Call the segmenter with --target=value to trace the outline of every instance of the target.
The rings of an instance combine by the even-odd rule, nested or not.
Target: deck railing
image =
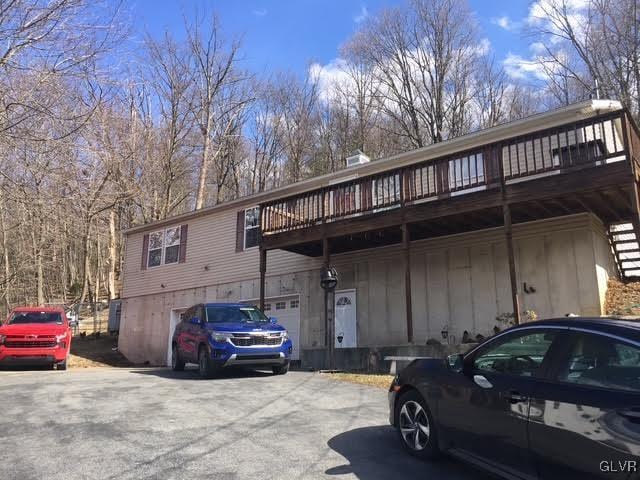
[[[603,164],[609,162],[628,159],[625,143],[625,134],[629,139],[629,143],[640,151],[640,138],[635,129],[624,127],[632,122],[624,111],[618,111],[486,145],[474,149],[347,181],[261,204],[262,235],[292,230],[370,213],[380,212],[410,204],[483,190],[511,182]]]

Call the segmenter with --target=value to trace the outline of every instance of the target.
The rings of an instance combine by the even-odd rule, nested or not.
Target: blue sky
[[[160,35],[166,28],[178,37],[183,35],[183,15],[192,16],[198,6],[216,10],[226,35],[242,37],[244,60],[248,68],[257,73],[268,73],[280,70],[289,70],[302,75],[313,61],[323,65],[331,63],[339,54],[339,48],[353,33],[361,20],[385,7],[403,3],[398,1],[318,0],[194,0],[183,1],[162,0],[133,0],[131,12],[135,20],[135,34],[141,36],[146,31],[155,36]],[[470,0],[470,5],[479,20],[482,30],[482,36],[489,40],[496,58],[501,61],[507,60],[507,66],[515,60],[530,57],[532,39],[522,34],[521,26],[530,11],[531,0]],[[523,70],[517,67],[509,70],[516,76]]]

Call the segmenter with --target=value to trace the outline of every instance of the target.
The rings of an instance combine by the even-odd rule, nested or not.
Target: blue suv
[[[274,374],[286,374],[289,369],[292,345],[285,328],[277,324],[275,319],[266,317],[263,312],[253,305],[237,303],[210,303],[194,305],[185,312],[175,330],[172,340],[172,367],[174,371],[183,371],[186,363],[197,363],[200,375],[205,378],[211,378],[222,368],[230,366],[271,367]]]

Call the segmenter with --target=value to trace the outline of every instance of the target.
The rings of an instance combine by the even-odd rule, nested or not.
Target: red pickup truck
[[[57,370],[66,370],[72,335],[71,329],[67,318],[64,309],[57,307],[19,307],[12,310],[5,322],[0,324],[0,366],[17,365],[42,365],[57,366]]]

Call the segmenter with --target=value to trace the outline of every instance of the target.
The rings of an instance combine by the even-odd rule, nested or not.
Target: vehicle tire
[[[281,365],[272,367],[272,370],[275,375],[282,375],[286,374],[289,370],[290,363],[288,362],[287,362],[283,365]]]
[[[198,367],[199,373],[201,377],[209,379],[214,377],[217,372],[217,369],[212,361],[208,352],[208,350],[205,346],[201,346],[199,350],[198,359]]]
[[[58,362],[56,365],[56,369],[59,370],[67,370],[67,358],[61,362]]]
[[[185,367],[185,363],[180,356],[179,351],[176,344],[172,344],[172,370],[175,371],[183,371]]]
[[[415,390],[410,390],[400,396],[396,402],[395,413],[395,422],[397,431],[401,442],[406,450],[413,455],[419,458],[432,460],[437,458],[440,454],[440,450],[438,444],[436,426],[430,411],[422,396]]]

